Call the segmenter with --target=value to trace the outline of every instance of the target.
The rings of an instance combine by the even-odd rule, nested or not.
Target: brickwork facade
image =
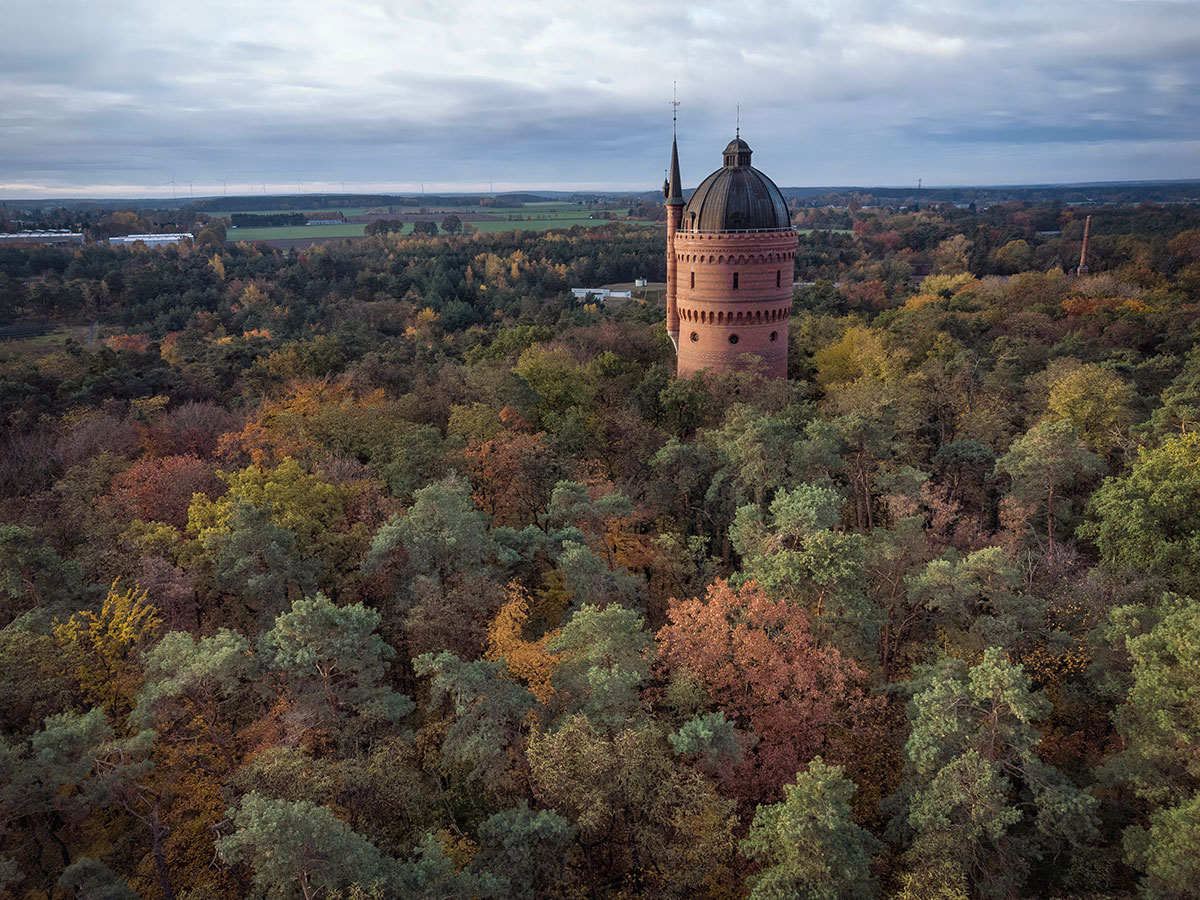
[[[794,260],[799,238],[790,230],[740,233],[702,233],[682,231],[675,235],[676,300],[679,320],[678,374],[684,377],[707,367],[725,371],[746,366],[745,353],[761,357],[770,377],[787,377],[787,327],[792,305]]]
[[[726,148],[726,165],[704,181],[685,207],[679,185],[677,151],[673,146],[672,171],[667,183],[667,327],[677,350],[677,372],[682,378],[704,369],[726,371],[746,368],[758,356],[770,377],[787,377],[788,320],[792,308],[794,261],[799,239],[788,219],[786,204],[774,183],[749,165],[750,149],[739,139]],[[766,226],[746,228],[727,227],[729,223]]]

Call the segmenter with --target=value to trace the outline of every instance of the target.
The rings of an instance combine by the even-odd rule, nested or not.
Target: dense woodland
[[[185,248],[0,248],[0,320],[100,321],[94,342],[86,329],[0,346],[0,875],[11,897],[174,898],[817,898],[821,900],[1198,896],[1200,825],[1200,209],[1147,205],[1093,210],[1091,276],[1075,277],[1084,211],[1014,203],[981,210],[803,209],[801,239],[787,383],[745,373],[676,380],[661,307],[578,305],[566,288],[665,276],[663,231],[622,225],[535,234],[379,237],[296,252],[210,240]]]

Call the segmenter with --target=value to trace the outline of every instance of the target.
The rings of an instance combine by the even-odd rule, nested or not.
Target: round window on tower
[[[731,334],[729,337],[729,342],[732,344],[737,344],[739,340],[738,334]]]
[[[692,342],[698,342],[699,336],[697,332],[691,332],[690,338]]]
[[[772,331],[769,338],[771,342],[776,342],[778,338],[778,332]]]

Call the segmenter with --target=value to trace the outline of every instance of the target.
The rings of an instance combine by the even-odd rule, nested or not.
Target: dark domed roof
[[[683,216],[683,229],[700,231],[730,231],[790,228],[791,220],[786,201],[778,188],[768,176],[750,165],[751,148],[739,137],[729,143],[723,152],[724,165],[701,182],[686,205]]]

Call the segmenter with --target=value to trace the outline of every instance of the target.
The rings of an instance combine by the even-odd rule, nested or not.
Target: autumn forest
[[[665,278],[663,229],[620,222],[541,233],[377,236],[297,250],[225,242],[211,229],[183,247],[0,247],[0,325],[32,321],[62,325],[47,335],[0,343],[0,881],[6,897],[161,900],[383,898],[818,900],[1197,897],[1200,867],[1200,208],[1182,205],[1073,206],[1020,202],[896,211],[853,204],[792,209],[801,232],[786,382],[745,372],[677,379],[661,302],[573,300],[569,288]],[[1086,214],[1092,217],[1090,275],[1075,275]]]

